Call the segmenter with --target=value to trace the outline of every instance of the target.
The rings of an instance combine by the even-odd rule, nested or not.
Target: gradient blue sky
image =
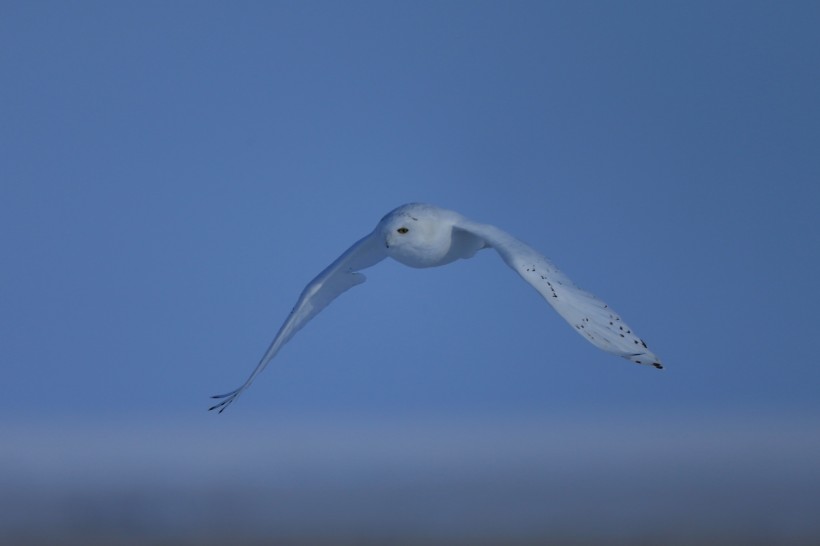
[[[32,422],[205,422],[216,434],[251,419],[294,420],[341,415],[351,420],[525,416],[672,416],[706,422],[719,415],[803,416],[812,427],[820,422],[820,372],[816,344],[820,298],[820,109],[820,9],[815,2],[239,2],[5,2],[0,9],[0,363],[3,377],[2,420],[9,427]],[[305,284],[391,209],[411,200],[432,202],[509,231],[549,256],[573,279],[617,308],[668,365],[662,373],[600,352],[579,337],[491,251],[438,270],[412,270],[387,261],[368,271],[369,282],[342,296],[292,340],[240,401],[221,416],[207,414],[208,395],[233,389],[248,376]]]

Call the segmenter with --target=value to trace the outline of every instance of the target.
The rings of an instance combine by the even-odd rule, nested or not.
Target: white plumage
[[[459,259],[469,258],[483,248],[494,248],[506,263],[539,292],[550,305],[582,335],[598,348],[640,364],[663,368],[660,360],[609,306],[593,295],[580,289],[546,258],[524,243],[494,226],[472,222],[458,213],[427,204],[406,204],[387,214],[370,234],[359,240],[306,286],[293,309],[255,369],[243,385],[231,392],[212,397],[221,401],[209,409],[221,412],[239,396],[274,357],[285,343],[310,320],[343,292],[365,281],[365,276],[359,272],[389,257],[411,267],[420,268],[441,266]]]

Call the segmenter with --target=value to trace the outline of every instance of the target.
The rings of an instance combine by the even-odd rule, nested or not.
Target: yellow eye
[[[408,228],[404,227],[402,227],[397,229],[397,232],[401,234],[405,234],[409,231]]]

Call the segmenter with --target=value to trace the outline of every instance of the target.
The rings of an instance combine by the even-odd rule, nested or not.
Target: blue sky
[[[812,2],[627,2],[348,2],[140,2],[6,2],[0,10],[0,253],[0,364],[3,374],[3,427],[30,432],[98,423],[101,432],[125,422],[145,427],[192,422],[218,435],[247,422],[346,422],[519,420],[613,417],[636,426],[668,417],[676,423],[745,422],[767,416],[758,433],[768,439],[797,414],[810,432],[820,423],[820,375],[814,340],[818,326],[820,125],[819,8]],[[209,395],[232,389],[246,378],[307,282],[394,207],[410,201],[428,201],[505,229],[551,257],[572,279],[616,307],[668,366],[663,372],[632,365],[586,344],[490,250],[445,268],[420,271],[385,262],[369,270],[367,283],[342,296],[295,337],[241,400],[221,416],[208,415]]]

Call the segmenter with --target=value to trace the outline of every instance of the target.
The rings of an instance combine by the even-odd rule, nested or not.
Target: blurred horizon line
[[[813,512],[820,499],[820,441],[817,416],[732,414],[684,417],[652,415],[496,416],[433,418],[358,418],[325,415],[291,421],[238,413],[233,417],[154,421],[102,418],[96,421],[0,421],[0,488],[0,540],[42,536],[85,537],[127,531],[143,544],[153,537],[178,537],[206,531],[206,536],[228,536],[238,528],[257,537],[305,537],[320,527],[337,536],[511,537],[557,536],[616,537],[776,537],[778,542],[820,535],[820,525]]]

